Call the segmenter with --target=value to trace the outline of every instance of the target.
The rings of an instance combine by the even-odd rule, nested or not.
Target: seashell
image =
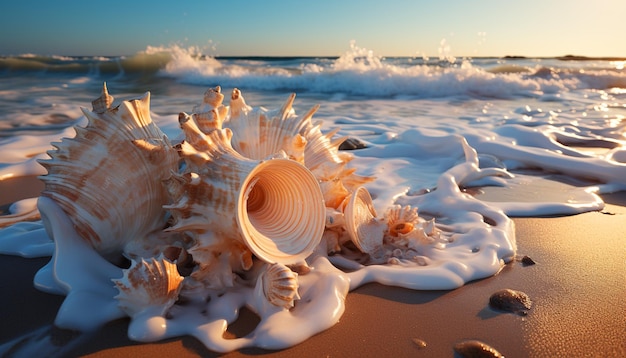
[[[216,86],[205,91],[203,101],[200,105],[193,107],[192,114],[188,114],[183,112],[179,114],[179,121],[188,117],[194,120],[197,126],[203,133],[207,134],[212,131],[218,129],[222,129],[222,123],[226,120],[228,112],[228,108],[222,104],[223,102],[224,96],[221,92],[221,86]]]
[[[427,343],[423,339],[417,338],[413,338],[412,341],[417,348],[419,349],[423,349],[427,347]]]
[[[388,229],[385,237],[388,242],[397,246],[402,245],[414,250],[419,250],[420,245],[427,244],[431,244],[440,241],[440,232],[436,227],[434,219],[429,220],[425,220],[419,217],[417,208],[413,208],[410,206],[402,206],[396,205],[389,208],[385,214],[385,219],[387,223]]]
[[[302,163],[313,172],[317,179],[323,182],[340,180],[349,192],[360,186],[372,181],[373,177],[360,176],[355,174],[356,168],[346,168],[346,164],[354,157],[350,154],[340,153],[338,148],[348,137],[332,140],[338,129],[329,132],[324,135],[321,131],[321,121],[313,125],[312,118],[319,108],[317,104],[302,116],[297,116],[292,106],[296,96],[292,93],[280,109],[271,111],[262,108],[254,109],[246,104],[244,97],[238,89],[234,89],[231,97],[230,110],[230,118],[224,123],[224,127],[230,128],[233,132],[232,147],[243,156],[254,159],[261,159],[273,154],[282,150],[286,152],[289,158]],[[347,194],[342,192],[331,199],[325,196],[326,202],[341,203]]]
[[[222,108],[222,97],[219,86],[214,89],[209,89],[205,94],[204,105],[196,107],[192,115],[180,114],[192,117],[200,130],[205,134],[215,129],[228,128],[233,132],[231,143],[233,149],[246,158],[260,160],[284,151],[289,158],[303,164],[312,171],[321,184],[327,206],[335,208],[355,189],[375,179],[355,174],[356,168],[347,168],[346,164],[354,157],[347,153],[340,153],[338,148],[346,138],[331,140],[338,130],[323,134],[321,130],[321,123],[313,124],[311,119],[320,106],[314,106],[302,116],[297,116],[292,106],[295,99],[295,94],[291,94],[281,108],[274,110],[268,110],[262,107],[254,108],[247,104],[240,90],[236,88],[232,91],[229,116],[225,118],[206,111]]]
[[[180,145],[180,154],[187,164],[184,174],[172,174],[174,178],[167,181],[170,185],[168,191],[181,194],[171,204],[164,207],[172,213],[175,224],[166,230],[192,233],[201,246],[220,248],[229,240],[236,240],[246,245],[258,258],[267,262],[289,264],[301,261],[311,254],[320,241],[324,229],[325,211],[323,197],[316,179],[308,169],[295,161],[277,156],[263,160],[248,159],[236,152],[231,145],[232,133],[230,129],[215,130],[207,134],[202,133],[193,121],[185,117],[180,123],[187,139]],[[209,261],[200,264],[210,265]]]
[[[94,102],[94,112],[82,109],[89,122],[86,127],[75,127],[76,134],[74,138],[65,138],[59,143],[52,143],[56,150],[47,151],[50,159],[38,161],[49,172],[40,178],[46,185],[41,195],[53,199],[71,219],[79,235],[104,256],[119,254],[127,243],[164,227],[166,211],[161,207],[168,202],[168,195],[161,182],[171,171],[177,169],[179,158],[164,134],[151,120],[149,107],[150,101],[149,91],[140,99],[121,102],[119,106],[110,108],[111,99],[104,85],[101,98]],[[51,238],[50,222],[43,220]],[[42,211],[43,218],[49,216]]]
[[[341,143],[345,138],[341,138],[334,142],[330,140],[339,130],[339,128],[333,130],[324,135],[321,131],[321,121],[314,124],[309,122],[304,135],[307,139],[309,144],[305,150],[305,165],[321,179],[330,179],[336,177],[343,168],[345,164],[351,159],[351,156],[340,156],[338,149]]]
[[[351,196],[344,212],[345,224],[345,229],[353,243],[363,252],[374,256],[378,255],[383,245],[384,232],[387,228],[386,222],[377,219],[377,215],[373,205],[371,196],[365,187],[359,187]]]
[[[104,82],[101,96],[92,102],[92,110],[94,113],[101,114],[105,113],[106,111],[110,109],[112,104],[114,100],[114,97],[109,95],[106,85]]]
[[[346,193],[351,193],[359,187],[374,180],[374,177],[362,176],[355,174],[357,168],[347,168],[347,164],[354,158],[350,153],[339,153],[340,146],[348,137],[342,137],[333,141],[331,139],[340,129],[336,129],[325,134],[321,133],[321,122],[313,124],[308,120],[306,129],[304,131],[304,136],[307,141],[304,154],[304,163],[314,174],[322,186],[325,193],[325,198],[330,207],[343,201],[346,197]],[[345,190],[329,190],[324,188],[324,183],[340,181]],[[327,187],[336,187],[334,182]]]
[[[307,141],[301,133],[304,129],[319,106],[314,107],[302,117],[296,116],[292,106],[296,94],[291,94],[288,99],[280,109],[272,111],[260,108],[254,110],[245,104],[245,100],[238,89],[234,89],[232,97],[230,116],[223,126],[233,131],[232,148],[245,157],[260,160],[283,150],[290,158],[304,164],[304,153]]]
[[[476,340],[465,340],[454,345],[454,351],[462,357],[466,357],[468,358],[472,357],[495,358],[503,358],[504,356],[494,348],[490,346],[483,342]]]
[[[532,302],[529,296],[523,292],[510,289],[504,289],[496,292],[490,296],[489,302],[489,306],[495,309],[502,311],[514,313],[520,315],[526,315],[532,306]]]
[[[120,293],[115,297],[118,301],[119,307],[131,317],[134,317],[144,310],[156,308],[160,311],[159,314],[164,315],[167,310],[174,304],[178,297],[182,284],[184,278],[179,275],[175,264],[166,259],[161,255],[158,259],[152,258],[147,261],[143,259],[139,261],[132,260],[130,268],[123,270],[124,274],[122,278],[112,280]]]
[[[410,206],[404,206],[396,205],[389,208],[385,214],[385,218],[387,222],[389,236],[396,237],[400,235],[405,235],[414,230],[419,222],[419,217],[417,212],[417,208],[413,208]]]
[[[269,302],[276,306],[288,309],[292,308],[294,305],[294,301],[300,299],[298,292],[299,285],[298,280],[298,274],[292,271],[291,269],[284,265],[276,263],[268,266],[268,268],[258,277],[261,282],[262,292]]]

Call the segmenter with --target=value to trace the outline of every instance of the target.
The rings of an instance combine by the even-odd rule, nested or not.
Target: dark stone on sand
[[[358,139],[350,137],[349,137],[342,143],[341,144],[338,149],[341,150],[354,150],[366,148],[367,146],[362,142]]]
[[[521,262],[524,266],[534,265],[536,264],[534,260],[528,256],[526,256],[526,255],[522,257]]]
[[[500,311],[514,313],[520,315],[526,315],[532,306],[532,302],[529,296],[523,292],[510,289],[504,289],[496,292],[491,295],[489,301],[489,306],[492,308]]]
[[[500,358],[505,357],[494,348],[483,342],[476,340],[467,340],[454,344],[454,350],[460,357],[469,358]]]

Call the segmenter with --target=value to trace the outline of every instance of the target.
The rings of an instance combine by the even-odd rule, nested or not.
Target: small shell
[[[178,298],[178,294],[182,286],[183,277],[179,275],[175,264],[161,256],[158,259],[152,258],[147,261],[143,259],[139,261],[133,260],[130,268],[124,270],[124,275],[121,279],[112,279],[120,293],[115,297],[119,302],[119,306],[131,317],[135,316],[139,313],[147,308],[160,307],[162,310],[161,314],[171,307]]]
[[[281,264],[274,264],[269,266],[265,272],[260,277],[263,293],[269,302],[276,306],[288,309],[294,306],[294,301],[300,299],[298,292],[299,285],[298,280],[298,274],[294,272],[286,266]]]
[[[400,235],[406,235],[416,227],[419,222],[419,217],[417,211],[419,209],[406,206],[395,205],[388,209],[385,215],[388,227],[388,234],[393,237],[397,237]]]
[[[61,207],[75,225],[77,233],[103,255],[118,255],[128,242],[162,229],[166,221],[165,212],[162,207],[169,199],[161,181],[173,170],[177,170],[179,157],[161,130],[152,121],[150,115],[150,96],[148,92],[142,99],[126,101],[111,109],[105,86],[101,100],[94,104],[94,112],[82,109],[89,122],[86,127],[75,127],[76,137],[69,139],[64,137],[60,143],[52,143],[58,149],[47,152],[51,159],[38,161],[47,169],[48,174],[40,177],[45,184],[45,188],[41,195],[51,198]],[[48,226],[56,224],[45,221],[49,233],[53,232]]]
[[[213,88],[210,88],[204,93],[203,102],[199,105],[193,108],[192,112],[199,117],[203,117],[205,113],[208,116],[215,116],[216,120],[221,123],[226,119],[228,108],[222,104],[224,96],[221,92],[221,86],[217,86]],[[213,111],[215,113],[208,114]]]
[[[368,191],[363,187],[359,187],[352,195],[344,212],[344,216],[346,224],[346,230],[354,244],[363,252],[372,255],[377,255],[383,245],[384,232],[386,228],[385,222],[377,219],[375,210],[373,206],[372,199]]]
[[[92,110],[94,113],[101,114],[105,113],[106,111],[110,109],[112,104],[114,100],[114,97],[109,95],[106,85],[104,82],[101,96],[92,102]]]
[[[476,340],[467,340],[458,343],[454,345],[454,351],[462,357],[471,358],[479,357],[488,358],[503,358],[504,356],[494,348],[490,346],[483,342]]]
[[[419,217],[417,208],[413,208],[410,206],[402,206],[396,205],[389,208],[384,216],[388,226],[386,237],[387,242],[397,245],[407,246],[410,249],[419,250],[420,245],[428,244],[432,244],[440,240],[441,235],[435,224],[435,219],[425,220]]]

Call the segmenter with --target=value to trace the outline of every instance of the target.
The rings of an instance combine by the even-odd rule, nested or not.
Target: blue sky
[[[347,51],[353,39],[359,47],[370,49],[380,56],[437,56],[440,49],[448,46],[450,56],[502,56],[506,55],[555,56],[570,54],[593,56],[626,56],[624,21],[626,17],[626,0],[535,0],[519,1],[497,0],[447,0],[441,1],[403,0],[335,0],[289,1],[278,0],[234,1],[191,0],[183,1],[72,1],[64,0],[46,1],[14,0],[3,2],[0,14],[0,55],[12,55],[28,53],[47,55],[131,55],[150,46],[166,46],[177,44],[184,47],[199,46],[205,54],[220,56],[337,56]]]

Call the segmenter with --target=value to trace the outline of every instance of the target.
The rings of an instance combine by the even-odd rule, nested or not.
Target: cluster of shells
[[[307,273],[306,258],[316,251],[325,254],[357,252],[370,264],[387,263],[419,257],[420,246],[438,242],[440,234],[433,220],[425,220],[418,215],[417,208],[393,206],[381,218],[376,215],[369,192],[363,185],[375,178],[357,175],[356,168],[348,167],[353,155],[338,149],[345,138],[333,139],[338,130],[323,134],[320,123],[311,121],[317,106],[298,117],[292,107],[295,95],[290,96],[281,108],[270,110],[248,106],[240,91],[234,88],[227,106],[219,86],[207,90],[201,103],[189,113],[179,113],[179,122],[185,139],[173,144],[151,119],[149,92],[139,99],[124,101],[115,107],[105,85],[101,97],[93,101],[93,110],[82,109],[89,122],[86,127],[75,127],[76,135],[53,144],[57,149],[48,152],[50,159],[40,161],[49,173],[41,178],[46,185],[42,195],[55,201],[72,221],[78,234],[102,256],[119,265],[130,262],[122,278],[113,278],[120,307],[132,316],[150,307],[159,307],[164,313],[185,290],[225,289],[250,279],[273,305],[289,309],[298,298],[298,275]],[[44,221],[49,233],[51,224]]]

